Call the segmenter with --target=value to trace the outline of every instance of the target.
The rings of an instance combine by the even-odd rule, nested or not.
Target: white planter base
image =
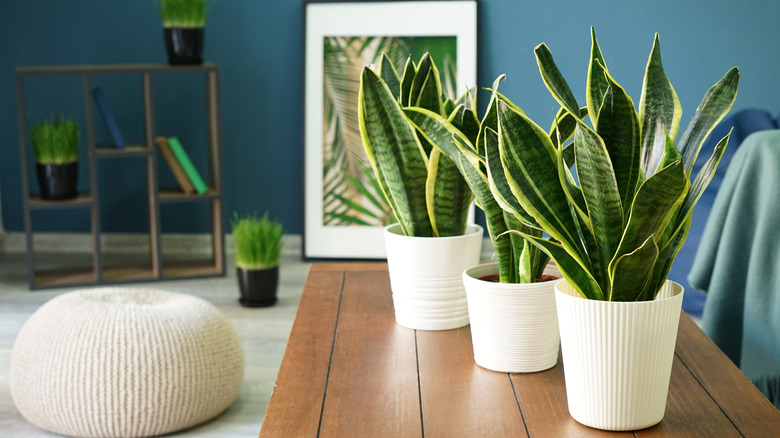
[[[515,373],[528,373],[542,371],[553,367],[557,364],[559,347],[559,336],[554,287],[557,281],[526,284],[498,283],[479,280],[480,277],[498,273],[498,264],[491,263],[472,267],[464,272],[463,279],[467,294],[475,362],[482,367],[495,371]]]
[[[556,297],[569,412],[575,420],[590,427],[607,430],[633,430],[647,428],[660,422],[664,416],[684,289],[679,284],[667,281],[655,301],[637,302],[610,302],[584,299],[565,280],[556,284]]]
[[[465,234],[461,236],[429,238],[404,236],[398,224],[387,226],[384,231],[387,253],[388,267],[397,324],[407,328],[423,330],[445,330],[459,328],[469,324],[469,317],[465,291],[461,276],[464,270],[478,263],[481,250],[483,231],[479,225],[469,225]]]

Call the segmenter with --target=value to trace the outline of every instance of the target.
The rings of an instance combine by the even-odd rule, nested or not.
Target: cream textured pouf
[[[66,293],[47,302],[30,317],[21,329],[13,347],[10,364],[10,387],[12,397],[21,414],[30,422],[43,429],[63,435],[90,437],[137,437],[161,435],[193,426],[213,418],[230,406],[237,396],[243,380],[244,365],[242,349],[234,329],[221,312],[205,300],[189,295],[146,289],[122,288],[100,288]]]

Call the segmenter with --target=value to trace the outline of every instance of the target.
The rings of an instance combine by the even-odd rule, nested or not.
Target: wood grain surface
[[[448,437],[734,437],[772,436],[770,431],[780,431],[780,414],[693,322],[682,313],[664,421],[651,428],[630,432],[605,432],[579,424],[568,413],[562,361],[548,371],[525,374],[498,373],[481,368],[474,361],[469,327],[444,331],[424,331],[407,329],[396,325],[386,263],[330,263],[312,265],[277,380],[261,430],[260,437]]]

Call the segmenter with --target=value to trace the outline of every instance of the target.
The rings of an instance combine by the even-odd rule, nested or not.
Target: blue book
[[[125,148],[125,141],[113,116],[104,98],[100,87],[95,87],[93,90],[93,97],[105,123],[113,139],[116,148]]]

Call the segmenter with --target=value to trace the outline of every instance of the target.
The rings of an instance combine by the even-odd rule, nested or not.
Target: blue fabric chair
[[[733,128],[732,136],[717,170],[710,184],[702,195],[694,209],[692,223],[685,243],[679,252],[672,266],[668,279],[679,283],[684,287],[683,310],[690,315],[696,317],[702,316],[706,295],[701,291],[694,288],[688,281],[688,276],[716,195],[725,175],[733,156],[744,139],[753,132],[764,130],[780,128],[780,118],[774,118],[767,111],[755,109],[748,109],[737,112],[720,123],[712,132],[703,146],[693,172],[694,176],[712,152],[717,143]]]

